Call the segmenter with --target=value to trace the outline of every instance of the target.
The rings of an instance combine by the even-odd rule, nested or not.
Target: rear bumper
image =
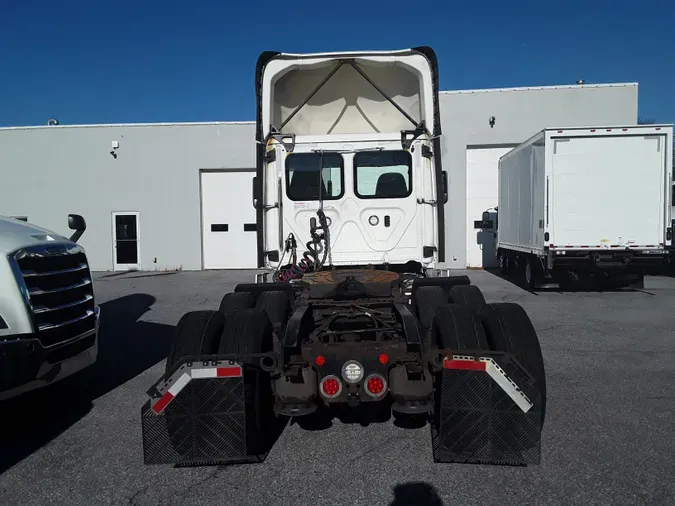
[[[29,337],[0,342],[0,401],[15,397],[29,391],[44,387],[74,374],[96,362],[98,354],[98,340],[100,316],[100,310],[97,305],[95,312],[95,328],[72,339],[66,343],[55,347],[44,348],[37,337]]]
[[[554,268],[586,268],[596,270],[621,270],[637,272],[647,267],[661,266],[667,262],[669,252],[665,249],[631,251],[627,250],[616,251],[600,250],[555,250],[551,252]]]

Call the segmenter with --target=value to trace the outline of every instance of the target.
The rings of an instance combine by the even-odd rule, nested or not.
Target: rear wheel
[[[439,376],[435,390],[435,409],[434,422],[443,446],[450,447],[456,452],[467,452],[476,442],[476,425],[480,423],[481,415],[466,411],[466,396],[477,389],[475,374],[445,368]],[[475,310],[466,306],[454,304],[447,304],[438,308],[433,323],[433,336],[439,348],[451,350],[455,353],[459,354],[489,349],[486,333]]]
[[[527,255],[525,260],[524,273],[524,277],[525,285],[528,289],[532,289],[536,288],[538,274],[536,260],[533,256]]]
[[[218,311],[193,311],[183,315],[178,324],[173,339],[170,344],[165,367],[165,372],[169,372],[182,357],[215,354],[218,350],[220,339],[225,323],[225,317]]]
[[[542,426],[545,418],[546,404],[546,381],[543,357],[537,334],[528,315],[520,305],[513,303],[494,303],[484,305],[480,310],[479,315],[485,329],[489,345],[493,350],[512,354],[520,364],[535,380],[535,386],[541,397],[541,412]]]
[[[165,374],[170,372],[184,357],[216,354],[220,343],[220,339],[225,325],[225,318],[219,311],[193,311],[183,315],[179,321],[173,339],[170,344],[165,367]],[[173,423],[167,423],[167,432],[173,448],[180,454],[186,453],[190,442],[186,437],[183,425],[177,425]],[[166,415],[168,419],[182,414],[181,407],[177,407],[175,403],[169,403],[166,407]]]
[[[290,311],[290,302],[286,293],[282,291],[264,291],[259,296],[256,303],[256,309],[265,311],[274,329],[278,333],[286,326]]]
[[[249,452],[255,454],[265,452],[273,435],[273,429],[275,418],[273,409],[274,405],[274,399],[269,374],[261,370],[259,366],[244,365],[244,393],[246,420],[247,447]],[[243,309],[229,314],[223,330],[219,348],[219,354],[240,354],[265,353],[273,350],[273,332],[272,325],[266,311],[259,309]]]
[[[436,310],[442,305],[447,303],[448,301],[445,291],[440,286],[424,286],[416,290],[413,302],[415,314],[422,325],[425,329],[430,328]]]
[[[470,307],[478,310],[482,305],[486,304],[485,298],[480,289],[474,285],[458,285],[451,288],[449,293],[451,301],[458,304]]]
[[[499,268],[501,273],[503,274],[507,274],[509,270],[509,259],[507,254],[504,250],[500,250],[498,257],[499,263]]]
[[[477,314],[467,306],[456,304],[445,304],[438,308],[433,320],[433,337],[439,348],[459,351],[466,350],[490,350],[485,331]]]
[[[248,292],[236,292],[224,294],[220,304],[219,311],[226,316],[235,311],[243,309],[249,309],[255,307],[255,299],[252,293]]]

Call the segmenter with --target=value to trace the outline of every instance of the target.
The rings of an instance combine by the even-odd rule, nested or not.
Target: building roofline
[[[565,85],[539,86],[518,87],[506,88],[490,88],[482,89],[456,90],[440,91],[439,94],[475,94],[491,92],[529,91],[538,90],[550,90],[569,89],[592,88],[628,87],[638,87],[638,82],[630,82],[628,83],[612,83],[590,84],[583,84],[579,85],[575,84]]]
[[[69,128],[104,128],[108,127],[125,128],[133,127],[188,126],[251,125],[255,125],[255,121],[212,121],[210,122],[168,122],[146,123],[127,123],[93,124],[53,125],[32,125],[20,126],[0,127],[0,131],[13,130],[50,129]],[[511,92],[524,91],[593,88],[632,87],[638,87],[638,82],[621,83],[588,84],[578,85],[574,84],[568,85],[538,86],[503,88],[495,88],[439,91],[439,94],[447,95],[462,94],[479,94],[493,92]]]
[[[167,126],[171,127],[180,126],[205,126],[236,125],[255,124],[255,121],[229,121],[217,122],[177,122],[141,123],[125,123],[103,124],[85,124],[63,125],[37,125],[5,127],[0,127],[0,131],[5,130],[49,129],[74,128],[92,128],[121,127],[148,127]]]

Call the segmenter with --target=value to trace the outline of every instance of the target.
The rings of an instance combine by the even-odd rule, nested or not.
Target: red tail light
[[[384,377],[378,374],[371,374],[366,380],[366,392],[370,395],[374,397],[378,397],[384,395],[386,392],[386,381]]]
[[[320,387],[321,392],[324,396],[328,398],[332,398],[336,397],[340,394],[342,389],[342,385],[340,381],[335,375],[330,375],[325,377],[321,380]]]

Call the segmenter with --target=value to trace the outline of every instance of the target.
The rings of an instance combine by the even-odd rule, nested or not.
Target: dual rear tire
[[[288,296],[282,291],[269,291],[259,294],[257,298],[251,292],[238,292],[226,294],[223,298],[218,311],[194,311],[186,313],[179,322],[169,348],[165,369],[167,374],[188,357],[196,358],[206,355],[217,355],[263,353],[274,351],[275,339],[285,324],[289,311]],[[257,365],[244,365],[244,398],[246,418],[247,446],[249,454],[259,454],[264,452],[269,445],[269,439],[273,437],[276,418],[274,412],[274,398],[270,376]]]
[[[466,350],[475,351],[480,350],[501,352],[511,354],[525,370],[533,377],[541,398],[542,426],[544,421],[546,408],[546,381],[543,357],[537,334],[528,315],[520,305],[513,303],[487,303],[478,287],[471,285],[452,287],[447,293],[438,287],[423,287],[417,291],[414,303],[415,310],[422,333],[425,337],[424,342],[427,349],[451,349],[460,352]]]

